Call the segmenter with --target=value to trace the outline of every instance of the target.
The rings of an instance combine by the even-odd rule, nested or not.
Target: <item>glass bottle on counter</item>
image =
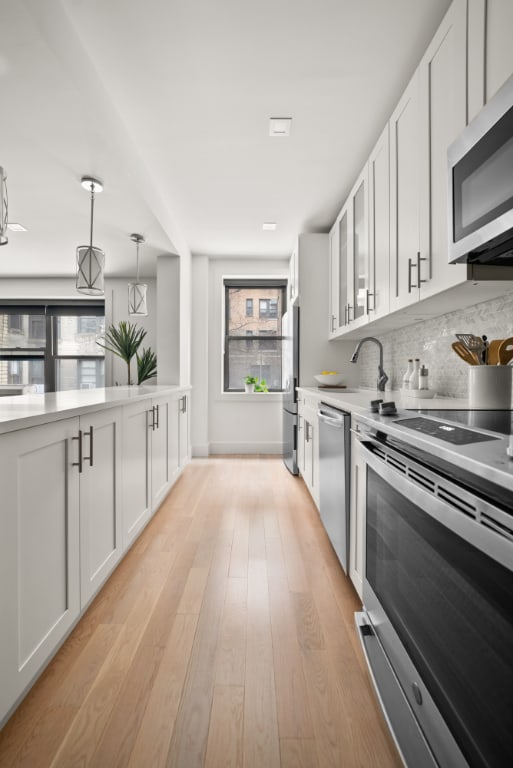
[[[429,387],[428,380],[428,376],[429,372],[425,365],[422,365],[419,372],[419,390],[427,390]]]
[[[407,389],[409,388],[409,384],[410,378],[413,372],[413,359],[408,359],[408,364],[407,369],[402,379],[402,387],[403,389]]]
[[[420,375],[420,359],[415,358],[413,364],[413,370],[410,376],[409,380],[409,384],[408,388],[411,390],[418,390],[420,385],[419,383]]]

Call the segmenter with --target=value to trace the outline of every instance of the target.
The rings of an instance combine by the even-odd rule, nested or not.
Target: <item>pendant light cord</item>
[[[137,241],[136,244],[136,269],[137,275],[136,280],[138,284],[139,282],[139,241]]]
[[[92,251],[93,245],[93,228],[94,206],[94,183],[91,183],[91,211],[90,234],[90,248]]]

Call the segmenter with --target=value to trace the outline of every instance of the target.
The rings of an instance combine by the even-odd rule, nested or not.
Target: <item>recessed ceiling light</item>
[[[270,120],[269,131],[269,135],[273,137],[286,137],[290,136],[290,133],[292,118],[288,117],[271,117]]]
[[[264,222],[263,225],[263,230],[271,231],[276,230],[277,225],[276,222]]]
[[[9,222],[7,225],[8,229],[15,232],[24,232],[28,231],[24,226],[18,223],[13,222]]]

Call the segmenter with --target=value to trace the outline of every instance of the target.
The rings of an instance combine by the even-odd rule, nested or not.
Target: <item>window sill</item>
[[[283,393],[279,392],[260,393],[260,392],[249,393],[241,392],[222,392],[215,398],[217,401],[228,402],[250,402],[252,403],[260,401],[267,402],[281,402],[283,397]]]

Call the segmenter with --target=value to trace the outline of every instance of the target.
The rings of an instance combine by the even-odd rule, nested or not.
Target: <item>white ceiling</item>
[[[0,276],[73,275],[75,246],[89,242],[89,198],[80,185],[80,176],[91,175],[103,180],[105,189],[96,199],[94,244],[106,250],[107,275],[131,275],[135,266],[135,249],[128,234],[139,231],[148,239],[141,251],[142,273],[154,274],[157,254],[188,251],[213,256],[284,257],[290,253],[296,234],[303,231],[327,231],[450,2],[443,0],[143,0],[0,0],[0,163],[8,174],[10,220],[26,225],[28,233],[9,233],[9,243],[0,249]],[[290,139],[268,137],[271,116],[293,117]],[[275,232],[262,231],[263,221],[277,221]]]

